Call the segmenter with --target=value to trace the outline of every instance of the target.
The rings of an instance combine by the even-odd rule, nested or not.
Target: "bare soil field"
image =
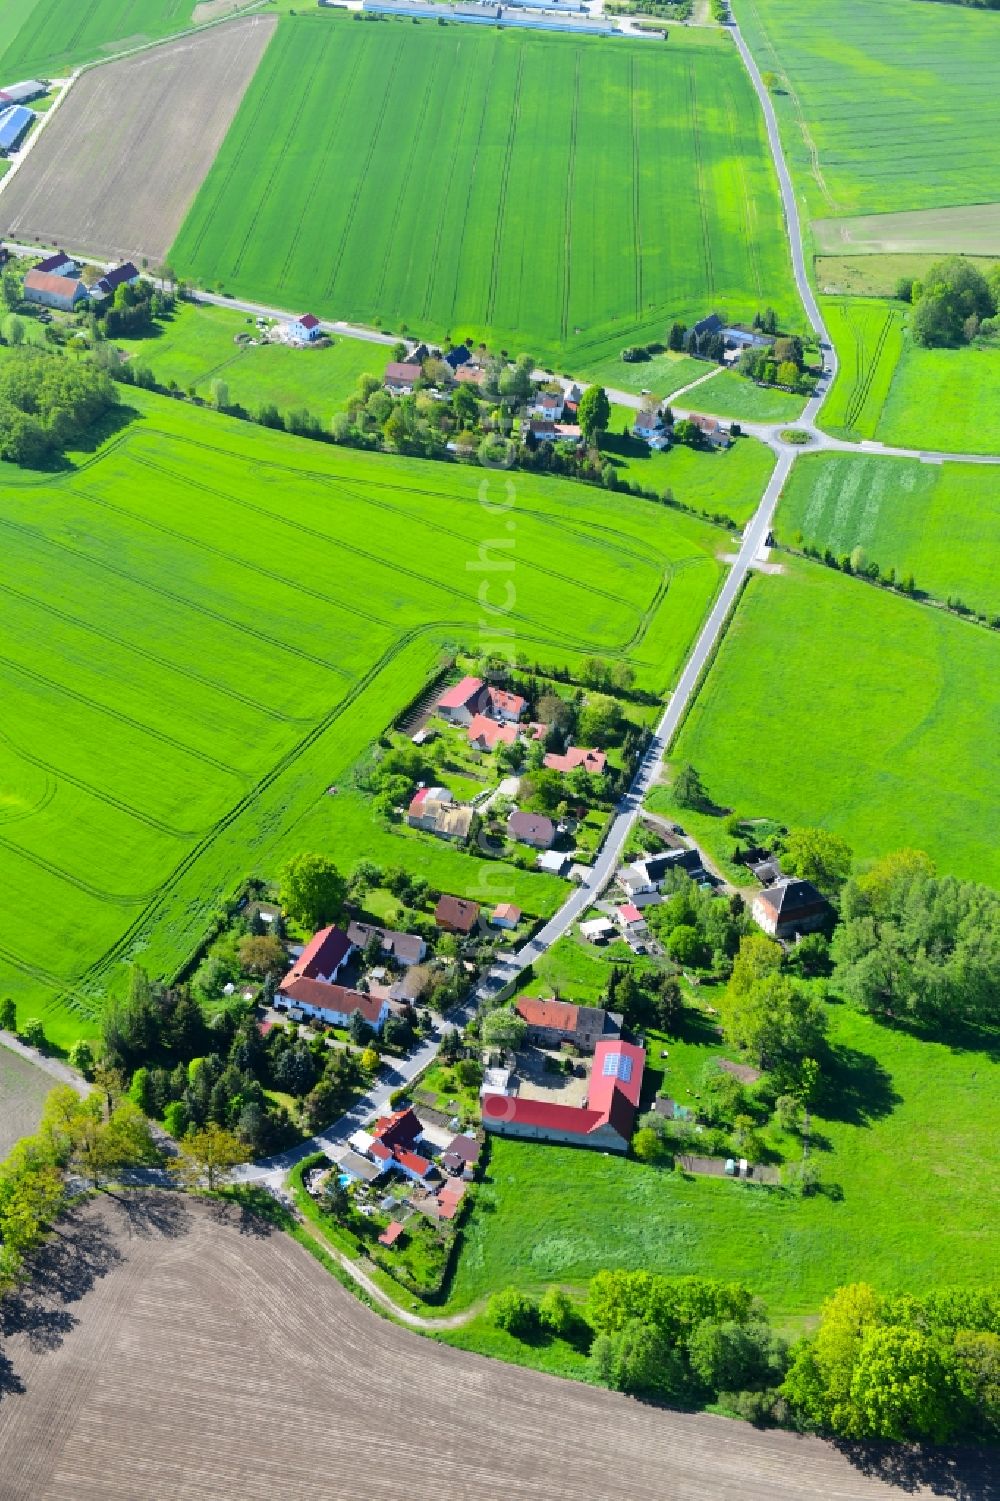
[[[958,253],[982,256],[1000,255],[1000,202],[965,206],[860,216],[838,219],[817,219],[812,225],[818,252],[822,254]]]
[[[819,1497],[858,1501],[901,1494],[984,1498],[993,1484],[988,1459],[972,1454],[913,1457],[890,1447],[847,1453],[808,1437],[764,1432],[713,1417],[659,1411],[618,1395],[454,1351],[383,1321],[356,1301],[291,1239],[225,1208],[168,1194],[142,1193],[90,1202],[66,1220],[40,1260],[31,1290],[0,1309],[0,1493],[4,1501],[167,1501],[269,1501],[280,1495],[306,1501],[600,1501],[617,1494],[635,1501],[771,1501]]]
[[[31,1062],[0,1043],[0,1159],[4,1158],[21,1137],[34,1132],[40,1120],[45,1097],[57,1082]]]
[[[163,261],[226,133],[277,23],[274,17],[252,16],[86,71],[73,86],[22,165],[6,180],[0,193],[0,233],[30,244],[57,245],[83,254]]]

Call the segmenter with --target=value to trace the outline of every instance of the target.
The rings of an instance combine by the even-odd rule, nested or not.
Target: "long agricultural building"
[[[7,154],[17,148],[36,117],[33,111],[21,105],[13,105],[0,109],[0,153]]]
[[[413,18],[450,20],[461,23],[581,33],[610,36],[615,34],[616,28],[610,21],[571,11],[569,5],[558,15],[548,10],[534,14],[522,9],[494,4],[438,5],[421,3],[421,0],[363,0],[362,9],[365,13],[391,16],[395,15]]]

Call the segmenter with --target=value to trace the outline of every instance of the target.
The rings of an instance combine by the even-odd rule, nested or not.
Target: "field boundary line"
[[[689,59],[687,68],[689,105],[692,128],[691,134],[694,151],[695,170],[699,216],[701,224],[703,254],[705,267],[707,295],[709,302],[715,295],[714,265],[712,255],[706,196],[706,188],[701,138],[698,122],[698,97],[693,61]]]
[[[479,126],[476,139],[476,145],[469,172],[465,208],[461,221],[461,230],[456,258],[456,275],[452,295],[449,322],[454,323],[458,293],[458,282],[463,264],[463,255],[473,193],[474,192],[485,123],[488,116],[492,100],[494,83],[496,76],[496,67],[490,67],[485,95],[480,113]],[[498,41],[494,38],[493,60],[495,61],[498,49]]]
[[[155,892],[155,886],[142,893],[118,895],[95,886],[35,852],[31,851],[0,835],[0,847],[22,858],[51,877],[68,885],[105,905],[123,908],[145,905]]]
[[[643,294],[642,253],[642,244],[640,210],[640,163],[636,87],[636,54],[632,53],[629,60],[629,90],[632,173],[632,189],[631,196],[633,239],[635,311],[637,321],[641,319]]]
[[[453,172],[447,172],[445,190],[437,220],[432,251],[429,263],[429,275],[424,284],[424,297],[420,315],[421,319],[429,318],[429,306],[431,301],[435,269],[438,265],[441,241],[453,184],[457,175]],[[470,69],[466,77],[455,136],[457,141],[462,141],[470,95],[473,85],[473,76]],[[455,48],[456,60],[460,59],[462,49],[460,38]],[[482,129],[482,118],[480,124],[480,136]]]
[[[579,47],[576,52],[573,101],[569,143],[569,156],[564,213],[564,254],[562,303],[560,327],[561,336],[564,342],[568,336],[571,287],[573,198],[574,191],[580,91],[581,55]]]
[[[412,135],[402,174],[403,184],[409,182],[416,157],[433,91],[433,87],[439,71],[443,48],[439,47],[434,50],[431,66],[427,70],[427,80],[419,111],[411,122]],[[385,236],[385,245],[377,284],[374,295],[374,303],[380,305],[391,254],[395,244],[395,235],[390,233]]]

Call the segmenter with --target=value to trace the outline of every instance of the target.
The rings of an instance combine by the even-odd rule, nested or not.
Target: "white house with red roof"
[[[648,927],[641,910],[632,903],[625,903],[616,910],[616,920],[623,933],[627,938],[644,936],[648,931]]]
[[[484,1128],[496,1134],[563,1144],[571,1144],[623,1154],[627,1152],[639,1107],[645,1056],[643,1048],[617,1038],[597,1042],[586,1102],[582,1107],[565,1105],[552,1101],[486,1093],[480,1098]]]
[[[288,323],[287,332],[288,337],[295,342],[306,343],[313,342],[323,336],[320,321],[313,313],[306,313]]]
[[[353,1013],[359,1012],[365,1022],[379,1032],[390,1012],[388,1003],[338,983],[337,978],[356,948],[347,935],[336,927],[330,926],[319,931],[301,953],[278,986],[276,1005],[299,1008],[306,1016],[322,1020],[334,1026],[349,1027]]]
[[[469,726],[483,707],[485,699],[484,684],[480,677],[466,676],[445,691],[439,698],[435,707],[439,715],[449,722]]]
[[[473,717],[468,729],[467,736],[470,746],[483,751],[492,751],[499,742],[510,746],[518,739],[518,727],[512,723],[502,723],[478,712]]]
[[[525,698],[514,693],[490,685],[487,689],[487,702],[485,712],[501,723],[516,723],[522,719],[526,706]]]

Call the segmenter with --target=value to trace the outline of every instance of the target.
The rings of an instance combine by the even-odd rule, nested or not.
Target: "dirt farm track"
[[[276,24],[276,17],[255,16],[233,21],[83,72],[73,85],[16,172],[0,186],[0,233],[14,239],[100,257],[146,257],[154,264],[165,257],[225,135]]]
[[[850,1456],[816,1440],[756,1430],[716,1418],[658,1411],[623,1397],[455,1351],[381,1320],[353,1298],[291,1238],[239,1219],[238,1212],[168,1194],[138,1194],[90,1203],[62,1223],[27,1295],[3,1305],[0,1353],[0,1501],[400,1501],[749,1501],[819,1498],[856,1501],[905,1494],[983,1499],[995,1493],[986,1460],[972,1455],[914,1459],[883,1451]]]

